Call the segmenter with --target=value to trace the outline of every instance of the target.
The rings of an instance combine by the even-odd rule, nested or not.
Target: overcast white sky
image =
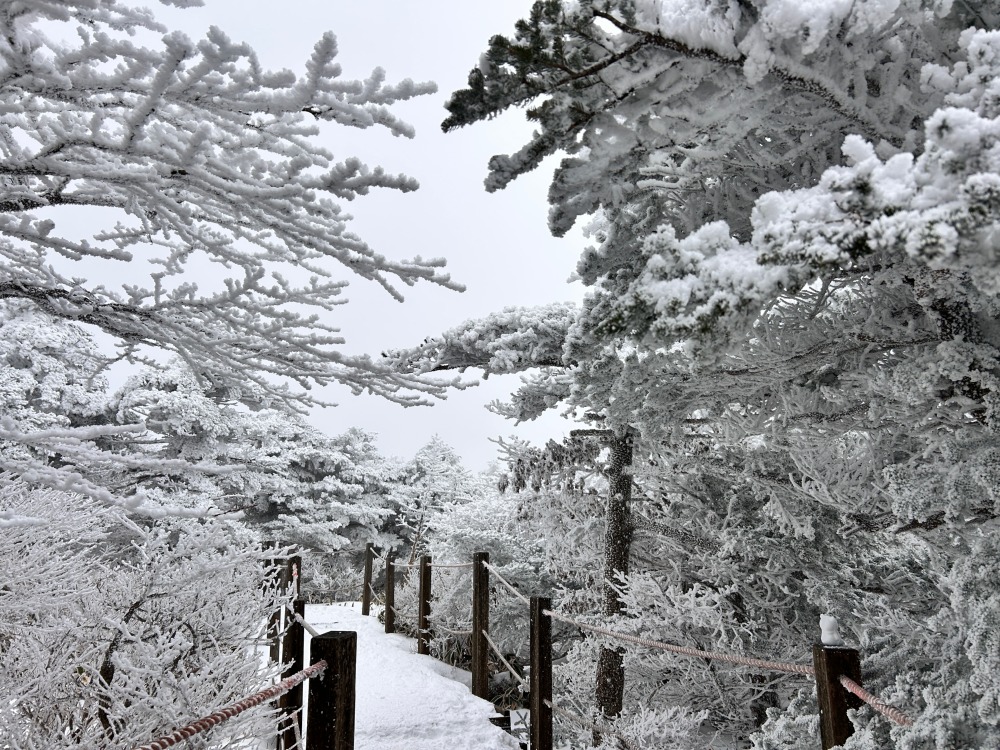
[[[548,164],[498,194],[487,194],[482,185],[490,155],[515,151],[532,132],[521,111],[446,135],[439,130],[448,94],[465,85],[467,76],[494,33],[511,34],[515,21],[527,14],[532,0],[504,0],[486,3],[451,0],[294,0],[281,3],[258,0],[208,0],[207,7],[187,10],[155,8],[164,23],[198,38],[211,24],[221,27],[232,39],[251,43],[266,67],[301,70],[315,42],[326,29],[336,33],[345,77],[362,79],[376,66],[385,68],[389,82],[407,78],[436,81],[440,92],[393,108],[418,130],[415,140],[394,138],[383,131],[338,129],[334,141],[326,144],[338,157],[356,155],[391,172],[403,172],[419,179],[422,189],[407,195],[386,191],[371,194],[345,206],[355,218],[353,229],[379,252],[391,257],[446,257],[452,277],[468,286],[464,295],[429,286],[408,289],[402,306],[376,287],[359,280],[348,289],[349,304],[339,309],[337,321],[348,341],[344,351],[372,353],[415,344],[461,322],[512,305],[531,305],[582,298],[581,287],[567,283],[585,240],[579,232],[559,241],[548,234],[546,191],[554,164]],[[478,387],[454,394],[431,408],[405,408],[371,397],[354,397],[345,389],[323,393],[341,405],[314,413],[312,422],[331,434],[356,426],[377,432],[383,453],[409,457],[436,432],[458,451],[471,469],[483,468],[496,454],[489,437],[514,434],[538,442],[563,435],[572,425],[556,415],[517,427],[483,408],[490,400],[506,397],[519,381],[516,377],[492,378]]]

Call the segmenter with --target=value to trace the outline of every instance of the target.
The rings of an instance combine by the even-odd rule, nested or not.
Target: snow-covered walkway
[[[428,656],[416,655],[416,641],[400,635],[386,635],[376,618],[360,616],[360,604],[348,605],[309,605],[305,617],[319,632],[334,630],[352,630],[358,632],[357,690],[355,750],[517,750],[518,746],[511,736],[488,721],[494,713],[492,705],[471,695],[469,673],[455,669]]]

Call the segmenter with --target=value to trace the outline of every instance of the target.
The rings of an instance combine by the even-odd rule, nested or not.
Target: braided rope
[[[498,580],[505,588],[526,605],[530,606],[530,600],[515,588],[490,564],[484,561],[483,564]]]
[[[321,634],[317,630],[296,612],[291,604],[286,603],[286,607],[296,621],[313,637],[317,637]]]
[[[463,568],[472,567],[474,563],[470,562],[465,563],[446,564],[434,563],[430,563],[431,567],[436,568]]]
[[[491,638],[486,630],[481,630],[482,633],[488,644],[496,656],[502,663],[513,678],[517,681],[521,688],[527,690],[529,686],[526,680],[518,674],[512,665],[504,658],[495,642]]]
[[[250,696],[176,730],[170,734],[135,749],[136,750],[165,750],[197,734],[208,730],[228,719],[233,717],[255,706],[273,699],[287,692],[308,678],[318,675],[328,667],[324,659],[270,687]]]
[[[739,665],[755,667],[771,671],[793,673],[808,676],[814,676],[814,668],[808,665],[794,664],[713,652],[670,644],[629,635],[582,623],[546,609],[544,614],[560,621],[573,625],[582,629],[638,645],[693,657],[701,657]]]
[[[553,713],[562,717],[568,719],[593,732],[601,734],[611,734],[620,744],[620,746],[630,750],[637,750],[639,749],[623,736],[605,727],[599,725],[573,712],[566,710],[546,699],[542,702],[553,711]]]
[[[841,675],[839,679],[840,684],[847,690],[869,705],[879,713],[888,718],[903,726],[912,726],[913,722],[908,716],[898,709],[885,703],[847,676]]]
[[[453,635],[464,636],[473,635],[474,631],[470,629],[468,630],[453,630],[443,625],[437,624],[436,627],[437,629]]]

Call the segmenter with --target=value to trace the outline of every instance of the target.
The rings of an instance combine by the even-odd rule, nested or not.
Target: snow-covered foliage
[[[478,66],[469,73],[469,88],[452,94],[445,129],[467,125],[514,105],[529,105],[528,116],[540,126],[529,143],[515,154],[492,157],[486,189],[499,189],[555,152],[566,152],[552,182],[550,226],[561,235],[580,216],[601,208],[617,213],[633,203],[634,232],[647,232],[665,218],[686,234],[707,220],[725,219],[739,236],[747,235],[749,207],[762,192],[813,183],[826,166],[837,162],[840,138],[852,131],[884,142],[887,149],[912,147],[918,142],[921,122],[940,102],[940,93],[921,86],[921,67],[926,60],[949,63],[957,56],[956,37],[967,25],[996,22],[992,6],[912,0],[857,3],[805,3],[780,0],[733,2],[638,0],[543,1],[534,3],[529,19],[519,22],[514,38],[495,36]],[[584,264],[591,279],[602,273],[598,259]]]
[[[34,750],[65,748],[132,749],[269,684],[278,669],[261,658],[259,651],[267,615],[278,604],[277,591],[265,590],[261,555],[250,535],[229,523],[201,521],[167,521],[141,528],[122,514],[53,490],[35,490],[6,474],[0,477],[0,565],[4,584],[0,591],[0,732],[4,746]],[[248,712],[215,731],[215,739],[232,742],[273,735],[275,722],[267,706]]]
[[[340,353],[337,329],[319,318],[343,303],[344,274],[373,281],[401,300],[398,288],[423,280],[454,288],[439,259],[394,260],[380,254],[351,232],[337,200],[350,200],[378,188],[413,191],[417,181],[347,157],[340,161],[318,139],[332,126],[385,128],[397,136],[413,137],[413,129],[390,112],[391,104],[434,91],[434,85],[407,80],[389,85],[381,68],[364,80],[342,79],[334,34],[322,35],[306,62],[304,74],[262,69],[253,51],[215,28],[199,42],[161,26],[151,12],[117,0],[30,1],[0,8],[0,258],[0,299],[26,299],[51,315],[96,326],[115,337],[121,357],[143,362],[155,348],[181,356],[199,377],[255,383],[275,398],[305,401],[310,385],[341,381],[356,392],[371,391],[404,404],[419,403],[434,387],[383,368],[369,358]],[[92,237],[79,238],[79,216],[103,225]]]
[[[521,591],[531,594],[543,590],[545,577],[544,555],[547,545],[544,537],[528,524],[522,498],[512,494],[501,494],[492,483],[483,482],[481,490],[467,502],[453,506],[441,514],[429,536],[428,549],[433,559],[443,562],[469,562],[475,552],[489,551],[491,565]],[[491,588],[490,609],[490,632],[493,639],[509,659],[519,664],[528,663],[527,608],[496,582]],[[469,569],[435,569],[434,600],[432,607],[432,622],[440,624],[453,631],[467,629],[471,621],[472,581]],[[439,630],[437,634],[443,649],[447,647],[448,631]],[[464,644],[469,639],[459,639]]]
[[[746,3],[538,1],[513,38],[495,37],[465,89],[452,95],[446,129],[472,123],[515,105],[526,105],[539,130],[518,154],[493,158],[486,188],[499,189],[558,150],[566,154],[550,186],[551,228],[559,235],[582,215],[595,214],[594,232],[576,272],[593,289],[573,321],[559,321],[559,369],[542,370],[506,411],[514,417],[563,400],[603,428],[636,432],[631,573],[619,582],[625,611],[612,622],[617,628],[685,645],[805,662],[822,614],[837,616],[845,642],[861,649],[866,685],[915,717],[911,728],[897,726],[866,708],[856,713],[851,750],[983,748],[1000,744],[995,698],[997,605],[993,543],[1000,514],[996,449],[1000,356],[997,264],[1000,44],[1000,11],[994,3],[810,3],[761,0]],[[701,732],[724,732],[737,747],[792,748],[816,743],[815,702],[799,679],[629,650],[622,727],[640,703],[656,717],[678,710],[706,717]],[[488,320],[465,325],[480,352],[489,352]],[[566,687],[587,676],[579,658],[566,663]],[[448,366],[451,340],[438,341],[439,365]],[[640,746],[657,742],[651,734],[629,734]]]
[[[429,338],[421,345],[412,349],[386,352],[382,355],[396,368],[420,372],[430,372],[440,370],[464,370],[470,367],[482,369],[485,376],[520,372],[529,367],[563,366],[562,347],[567,328],[575,321],[577,309],[573,303],[547,305],[535,308],[510,307],[481,319],[468,321],[434,338]]]
[[[31,1],[0,4],[0,592],[0,747],[33,750],[64,748],[131,749],[271,684],[279,668],[263,655],[265,622],[285,596],[267,583],[264,560],[291,550],[261,552],[262,536],[322,554],[350,553],[368,540],[395,539],[386,487],[392,476],[367,434],[357,429],[331,438],[308,426],[300,415],[314,402],[306,390],[335,381],[409,406],[441,393],[441,386],[338,350],[342,341],[328,319],[352,274],[385,287],[391,298],[420,280],[456,289],[437,259],[392,260],[351,233],[337,200],[351,200],[376,188],[413,191],[417,182],[333,153],[319,141],[340,127],[381,128],[408,138],[414,131],[391,112],[390,105],[434,90],[433,84],[387,83],[380,68],[360,82],[342,78],[333,34],[322,35],[300,74],[262,69],[253,51],[213,28],[200,42],[162,27],[151,12],[124,0]],[[267,705],[228,721],[204,742],[236,748],[269,741],[277,723]],[[145,367],[110,395],[104,370],[121,359]],[[169,5],[197,5],[199,0],[162,0]],[[109,335],[119,351],[107,355]]]
[[[131,476],[129,480],[150,498],[177,505],[208,506],[219,512],[238,512],[267,536],[319,551],[335,552],[357,537],[358,527],[366,527],[372,536],[389,512],[378,508],[377,494],[385,494],[386,467],[372,444],[373,436],[356,429],[336,437],[326,436],[293,413],[261,406],[262,392],[252,384],[206,389],[182,363],[176,362],[166,370],[148,370],[134,376],[108,401],[109,418],[118,423],[145,423],[149,436],[140,451],[196,467],[209,465],[217,469],[211,473],[195,471],[168,479],[158,475]]]
[[[427,531],[436,526],[437,521],[448,508],[470,502],[485,488],[482,479],[472,475],[462,464],[454,449],[435,434],[415,455],[413,459],[396,468],[387,500],[392,509],[399,539],[390,545],[399,560],[413,563],[419,555],[428,554]]]

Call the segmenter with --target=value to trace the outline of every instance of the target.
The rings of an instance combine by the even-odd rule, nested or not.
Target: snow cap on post
[[[820,615],[821,641],[824,646],[844,646],[845,642],[839,632],[839,624],[837,620],[834,616],[827,614]]]

